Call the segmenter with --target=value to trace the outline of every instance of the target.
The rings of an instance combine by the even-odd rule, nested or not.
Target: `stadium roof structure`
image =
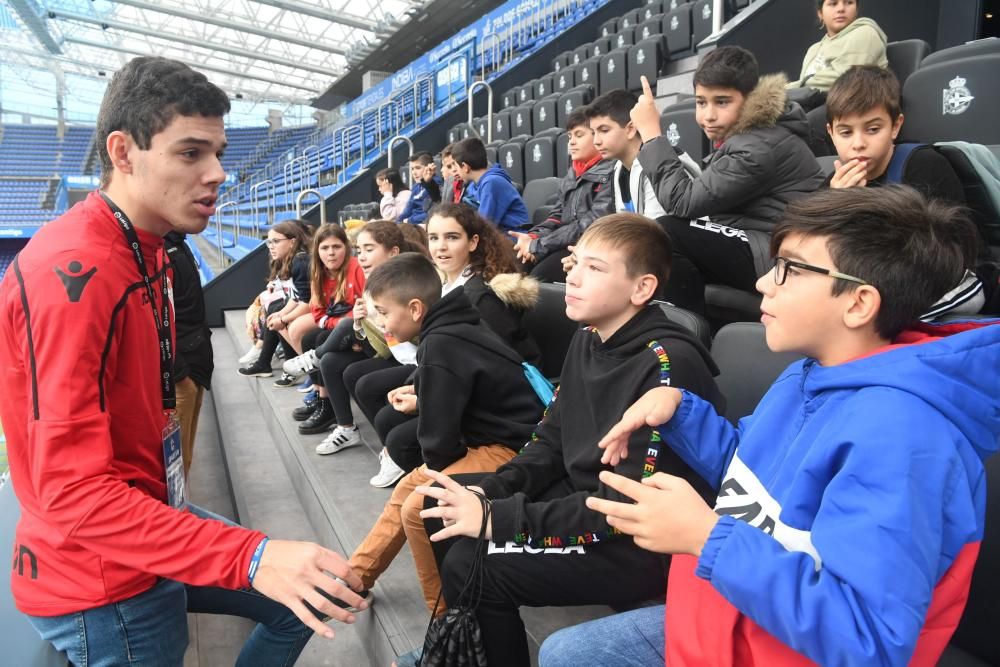
[[[0,83],[4,112],[20,112],[11,102],[11,87],[19,84],[29,92],[38,72],[54,78],[60,94],[96,97],[91,101],[95,112],[108,77],[136,55],[158,55],[178,59],[205,73],[235,100],[281,106],[309,105],[338,79],[356,67],[412,18],[430,0],[0,0],[0,50],[7,75]],[[12,81],[10,70],[19,71],[21,81]]]

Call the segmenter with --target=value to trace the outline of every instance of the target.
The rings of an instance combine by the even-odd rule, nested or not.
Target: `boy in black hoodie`
[[[444,600],[454,602],[465,581],[476,545],[475,539],[449,539],[478,535],[483,514],[478,498],[463,483],[484,493],[492,508],[481,600],[477,612],[489,665],[517,666],[530,664],[526,636],[518,610],[520,606],[608,604],[618,607],[638,604],[664,591],[669,560],[636,547],[632,540],[603,523],[601,515],[586,508],[586,497],[621,498],[619,494],[599,481],[600,455],[594,444],[635,398],[656,386],[684,387],[719,406],[722,399],[712,377],[718,371],[700,342],[669,322],[659,307],[648,303],[670,271],[661,258],[670,256],[670,240],[659,225],[638,214],[623,213],[606,216],[587,229],[573,253],[575,264],[567,276],[566,313],[573,321],[590,323],[573,337],[564,363],[560,389],[530,441],[514,459],[490,475],[460,475],[453,479],[433,471],[427,474],[442,487],[417,487],[427,498],[422,514],[440,566]],[[709,485],[665,446],[657,430],[648,428],[632,435],[629,456],[615,470],[635,481],[661,470],[686,478],[706,499],[714,494]]]
[[[543,407],[524,375],[521,357],[484,323],[460,286],[442,298],[441,279],[431,261],[418,253],[404,253],[376,268],[369,277],[365,289],[373,303],[377,324],[398,341],[420,340],[416,355],[417,365],[412,384],[389,393],[396,410],[418,414],[417,436],[425,464],[408,473],[397,484],[379,519],[349,561],[368,591],[405,543],[409,542],[428,609],[432,611],[440,591],[439,573],[420,515],[424,497],[412,492],[419,485],[429,483],[428,470],[452,473],[491,472],[514,457],[541,418]]]

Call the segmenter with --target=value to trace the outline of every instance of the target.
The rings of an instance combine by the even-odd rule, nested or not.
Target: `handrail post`
[[[492,143],[493,92],[491,86],[485,81],[476,81],[467,90],[467,107],[468,123],[471,128],[473,124],[473,111],[474,101],[473,96],[476,90],[481,87],[485,87],[488,95],[487,102],[488,106],[487,121],[487,143]]]
[[[229,201],[217,207],[215,213],[217,240],[217,245],[220,261],[220,265],[224,268],[229,264],[227,256],[223,253],[223,240],[222,231],[221,212],[228,207],[233,206],[237,206],[237,202],[233,201]]]
[[[348,142],[353,130],[357,130],[360,139],[361,147],[361,167],[364,167],[364,159],[365,153],[363,128],[358,125],[351,125],[342,129],[342,134],[345,135],[341,145],[342,151],[342,174],[344,174],[346,184],[346,175],[348,164],[349,153]],[[339,175],[338,180],[339,183]]]
[[[251,196],[253,205],[254,217],[254,235],[259,237],[260,233],[259,211],[260,211],[259,203],[260,195],[260,190],[264,185],[272,185],[272,193],[274,184],[272,180],[269,179],[259,182],[251,186]],[[273,201],[269,200],[266,203],[265,215],[267,219],[271,219],[269,215]]]
[[[312,144],[305,147],[302,151],[302,157],[307,159],[307,169],[308,179],[307,186],[312,185],[311,180],[311,167],[308,161],[307,155],[310,150],[314,150],[316,154],[316,172],[317,180],[316,185],[319,186],[320,166],[320,150],[319,146],[315,144]]]
[[[326,224],[326,202],[319,190],[310,188],[311,189],[305,189],[299,192],[296,198],[295,206],[296,208],[296,217],[301,220],[302,214],[302,201],[308,194],[314,194],[319,198],[320,212],[320,224]]]
[[[405,142],[408,146],[408,158],[413,156],[414,146],[412,141],[410,138],[403,135],[397,135],[389,140],[387,159],[387,168],[393,168],[393,149],[395,144],[399,141]]]

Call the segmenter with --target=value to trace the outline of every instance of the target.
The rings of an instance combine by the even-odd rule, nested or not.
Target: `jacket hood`
[[[801,121],[802,127],[795,133],[804,135],[808,133],[808,126],[805,114],[798,105],[787,101],[786,88],[787,78],[783,73],[761,76],[756,87],[748,94],[739,118],[727,138],[739,134],[744,134],[757,129],[772,127],[782,121]]]
[[[885,33],[873,19],[865,17],[859,17],[839,33],[833,37],[825,36],[823,40],[832,41],[839,39],[848,34],[866,26],[874,30],[881,40],[884,46],[887,42],[887,37]]]
[[[537,279],[517,273],[505,273],[496,275],[489,281],[488,286],[505,305],[524,311],[532,309],[538,301],[539,295],[539,283]]]
[[[823,367],[813,360],[804,361],[803,389],[809,398],[828,390],[849,390],[880,386],[904,391],[918,397],[937,410],[960,429],[982,459],[996,452],[1000,443],[1000,347],[1000,320],[972,322],[953,322],[941,324],[922,324],[901,334],[894,345],[879,353],[837,366]]]
[[[686,330],[668,320],[658,305],[647,306],[624,325],[607,340],[602,342],[599,336],[594,335],[591,344],[594,354],[611,355],[627,359],[633,357],[649,346],[650,342],[654,340],[664,343],[664,347],[669,348],[665,341],[684,341],[697,351],[714,377],[720,372],[709,352],[700,341]]]
[[[509,175],[502,168],[497,162],[489,165],[486,171],[480,179],[476,186],[481,187],[482,182],[488,179],[495,178],[501,178],[509,183],[513,183]]]
[[[462,287],[457,287],[432,306],[426,315],[421,325],[420,335],[422,339],[437,328],[459,324],[470,324],[474,325],[480,323],[480,315],[465,294]]]

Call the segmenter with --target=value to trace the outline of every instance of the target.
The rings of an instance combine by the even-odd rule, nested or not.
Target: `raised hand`
[[[660,118],[660,113],[655,104],[655,96],[646,77],[641,77],[643,92],[638,99],[637,103],[630,112],[631,119],[643,142],[650,140],[661,135]]]

